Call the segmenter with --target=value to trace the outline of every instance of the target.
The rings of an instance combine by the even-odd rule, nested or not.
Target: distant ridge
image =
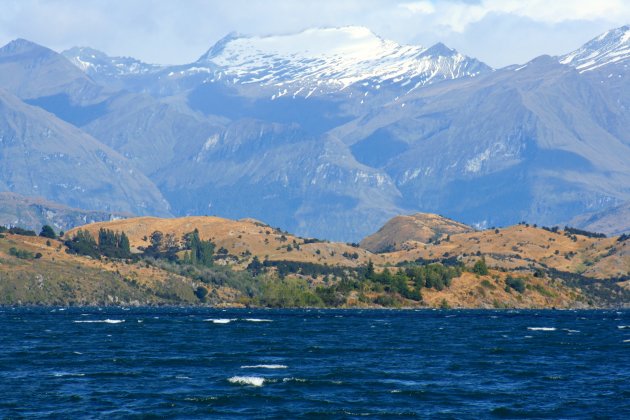
[[[131,213],[123,213],[83,210],[66,206],[37,197],[28,197],[8,192],[0,192],[0,225],[7,226],[17,226],[38,231],[43,225],[47,224],[55,228],[58,232],[62,230],[68,230],[74,227],[97,222],[108,221],[124,218],[132,217]]]

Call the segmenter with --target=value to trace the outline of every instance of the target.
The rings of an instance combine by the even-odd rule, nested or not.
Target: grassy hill
[[[530,308],[617,307],[630,305],[630,240],[625,237],[603,238],[579,231],[548,230],[526,225],[518,225],[502,229],[478,231],[448,223],[461,231],[435,231],[427,243],[408,238],[422,238],[409,229],[417,225],[422,233],[431,228],[431,222],[444,227],[444,219],[431,215],[401,230],[399,223],[387,224],[396,228],[392,231],[385,227],[379,233],[403,245],[398,250],[377,254],[353,244],[338,243],[295,236],[252,219],[232,220],[215,217],[191,217],[172,219],[145,217],[95,223],[71,230],[60,240],[5,232],[0,239],[0,304],[187,305],[209,305],[290,307],[297,306],[358,307],[407,307]],[[102,253],[93,257],[70,254],[64,242],[74,237],[81,230],[98,239],[100,229],[125,233],[132,251],[123,258],[111,258]],[[199,240],[213,248],[212,261],[196,262],[189,256],[195,252],[189,236],[196,231]],[[397,231],[406,239],[400,241]]]

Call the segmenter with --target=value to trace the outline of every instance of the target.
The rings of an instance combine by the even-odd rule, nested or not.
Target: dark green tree
[[[57,236],[54,231],[52,227],[48,225],[44,225],[41,230],[39,236],[51,239],[56,239]]]
[[[368,262],[366,269],[365,278],[368,279],[374,279],[375,277],[374,265],[370,258],[370,260]]]
[[[99,251],[98,246],[95,240],[92,235],[88,231],[79,229],[73,238],[65,241],[64,243],[68,248],[67,252],[72,254],[76,254],[90,256],[94,258],[99,258]]]

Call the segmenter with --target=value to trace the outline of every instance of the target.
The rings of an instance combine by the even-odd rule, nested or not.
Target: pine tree
[[[367,266],[365,275],[366,279],[374,279],[375,276],[374,265],[370,258]]]

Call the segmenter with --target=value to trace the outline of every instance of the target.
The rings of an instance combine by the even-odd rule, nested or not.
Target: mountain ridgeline
[[[420,211],[443,214],[474,227],[505,226],[524,220],[546,226],[570,224],[617,234],[630,230],[630,221],[622,216],[630,200],[630,102],[629,88],[630,26],[624,26],[600,35],[577,50],[558,57],[541,56],[525,64],[496,69],[441,44],[426,47],[399,44],[381,38],[363,27],[313,28],[296,34],[269,36],[227,35],[191,64],[169,66],[148,64],[131,57],[112,57],[88,47],[76,47],[60,53],[25,40],[15,40],[0,49],[0,192],[45,199],[70,207],[110,214],[173,216],[214,214],[231,218],[254,217],[304,236],[357,242],[393,217]],[[401,245],[386,239],[373,246],[395,250]]]

